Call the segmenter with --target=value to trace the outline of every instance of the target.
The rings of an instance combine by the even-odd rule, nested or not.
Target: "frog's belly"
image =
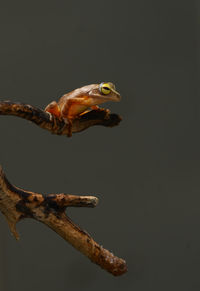
[[[79,104],[71,106],[68,110],[68,116],[73,117],[74,117],[84,112],[89,107],[84,105],[77,105]]]

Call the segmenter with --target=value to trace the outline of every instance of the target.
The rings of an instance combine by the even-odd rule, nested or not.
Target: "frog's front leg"
[[[96,105],[93,105],[89,107],[90,108],[86,110],[81,113],[80,112],[80,116],[81,116],[87,113],[92,110],[99,111],[107,111],[105,112],[110,113],[110,110],[103,108],[100,107]]]

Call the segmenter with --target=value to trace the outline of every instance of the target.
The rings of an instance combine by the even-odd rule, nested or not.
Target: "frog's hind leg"
[[[61,116],[61,113],[60,108],[56,101],[54,101],[52,102],[46,106],[47,107],[43,110],[50,113],[58,118],[62,117]]]
[[[72,136],[72,119],[67,118],[63,118],[65,122],[66,125],[67,123],[68,129],[67,136],[70,137]]]

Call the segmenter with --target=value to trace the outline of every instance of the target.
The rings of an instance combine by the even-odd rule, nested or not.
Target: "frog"
[[[121,100],[121,96],[116,90],[115,85],[111,82],[102,82],[99,84],[92,84],[81,87],[74,90],[64,95],[60,98],[58,102],[54,101],[47,105],[44,110],[51,115],[53,115],[57,118],[64,121],[68,126],[68,137],[72,136],[72,126],[73,120],[80,117],[84,114],[91,110],[105,110],[101,108],[97,105],[110,101],[114,102],[118,102]]]

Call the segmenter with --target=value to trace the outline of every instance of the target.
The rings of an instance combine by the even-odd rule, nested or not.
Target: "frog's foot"
[[[105,113],[106,113],[105,118],[105,119],[109,119],[109,118],[111,111],[108,109],[102,108]]]
[[[102,108],[98,106],[95,105],[90,107],[92,108],[90,109],[98,111],[102,111],[106,112],[107,115],[110,114],[110,110],[105,108]]]
[[[105,108],[103,108],[96,106],[98,108],[94,108],[93,110],[106,112],[105,113],[105,119],[108,119],[111,112],[109,109]]]
[[[90,109],[95,110],[100,110],[102,109],[98,106],[97,105],[94,105],[90,107],[92,108]]]

